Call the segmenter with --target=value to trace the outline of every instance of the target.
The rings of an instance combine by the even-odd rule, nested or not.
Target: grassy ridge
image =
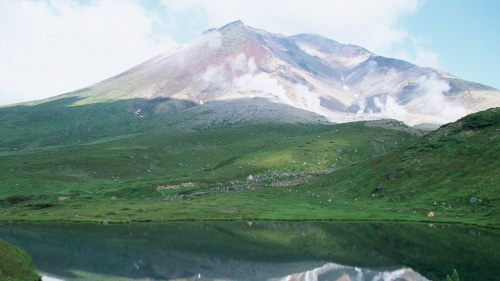
[[[26,252],[21,249],[11,245],[4,241],[0,239],[0,279],[6,281],[29,280],[31,281],[40,280],[41,277],[36,273],[31,262],[31,258]]]
[[[154,114],[155,107],[163,103],[168,104],[178,102],[167,99],[154,99],[150,100],[140,99],[117,100],[112,102],[98,103],[79,105],[81,98],[73,97],[67,97],[47,101],[32,105],[22,105],[0,108],[0,153],[15,150],[22,153],[44,150],[48,151],[55,148],[100,142],[105,142],[115,139],[121,139],[131,135],[152,133],[164,129],[164,119]],[[136,113],[141,108],[140,114]]]
[[[351,196],[388,210],[392,210],[395,218],[399,217],[404,219],[425,216],[434,211],[434,217],[429,217],[429,220],[443,220],[483,224],[498,227],[498,221],[500,196],[498,192],[500,185],[500,109],[496,108],[468,116],[454,123],[450,123],[427,135],[419,141],[376,159],[369,160],[355,167],[340,171],[333,176],[320,179],[313,184],[335,185],[344,187]]]

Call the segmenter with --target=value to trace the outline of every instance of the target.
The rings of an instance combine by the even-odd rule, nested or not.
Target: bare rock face
[[[420,67],[404,61],[378,56],[359,46],[342,44],[317,35],[303,34],[289,37],[251,28],[238,21],[217,29],[208,30],[198,38],[154,58],[125,72],[81,91],[67,94],[62,97],[75,96],[79,98],[75,105],[123,99],[164,99],[165,102],[155,104],[154,113],[167,114],[188,111],[204,112],[208,110],[227,111],[219,114],[221,118],[229,111],[236,113],[246,120],[256,119],[256,112],[240,106],[228,109],[227,104],[263,99],[274,108],[276,104],[312,113],[304,114],[303,122],[317,121],[310,117],[317,115],[331,122],[343,122],[380,119],[396,119],[413,126],[433,127],[456,120],[464,115],[500,105],[500,91],[481,84],[465,81],[436,69]],[[268,113],[264,119],[289,122],[282,119],[289,118],[290,113],[277,118]],[[264,103],[260,101],[259,115],[265,111]]]

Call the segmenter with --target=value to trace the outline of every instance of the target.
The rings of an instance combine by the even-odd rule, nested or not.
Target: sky
[[[172,48],[195,38],[207,29],[220,27],[230,22],[241,20],[248,26],[286,35],[293,35],[301,33],[315,33],[339,42],[359,45],[379,55],[406,60],[421,66],[438,68],[464,79],[500,88],[500,17],[500,0],[322,0],[89,0],[0,0],[0,106],[45,98],[84,88],[118,74]]]

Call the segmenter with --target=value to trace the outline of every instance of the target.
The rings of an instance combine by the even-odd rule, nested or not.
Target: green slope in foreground
[[[498,227],[500,172],[499,109],[494,109],[469,116],[418,139],[414,132],[394,121],[352,123],[335,125],[247,124],[186,132],[177,131],[137,136],[94,144],[55,147],[29,153],[3,152],[0,164],[0,178],[1,220],[53,221],[58,220],[109,222],[190,220],[390,220],[470,223]]]
[[[41,278],[35,271],[31,262],[30,256],[24,251],[17,247],[13,246],[2,240],[0,240],[0,280],[10,281],[27,280],[25,281],[33,280],[31,281],[39,280]]]
[[[445,125],[414,143],[376,159],[369,160],[321,179],[308,186],[337,186],[338,189],[342,189],[354,199],[358,198],[357,204],[373,211],[376,216],[397,220],[418,220],[456,222],[464,222],[495,227],[499,227],[500,204],[500,108],[495,108],[464,117],[456,122]]]

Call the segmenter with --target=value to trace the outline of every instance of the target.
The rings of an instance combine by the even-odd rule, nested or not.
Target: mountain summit
[[[155,105],[151,110],[156,114],[168,114],[185,110],[204,112],[207,108],[214,112],[222,109],[225,113],[215,118],[226,120],[238,115],[238,120],[285,119],[295,117],[298,112],[308,120],[327,120],[333,122],[344,122],[388,118],[400,120],[410,125],[434,124],[434,126],[453,121],[467,114],[500,105],[500,92],[493,88],[476,83],[465,81],[436,69],[422,67],[400,60],[378,56],[359,46],[344,44],[313,34],[301,34],[293,36],[274,34],[247,26],[239,20],[217,29],[210,29],[197,38],[114,77],[82,90],[64,95],[62,97],[79,97],[77,104],[84,104],[129,99],[168,99]],[[268,114],[271,110],[281,111],[282,116]],[[255,107],[255,111],[247,111],[250,104]]]

